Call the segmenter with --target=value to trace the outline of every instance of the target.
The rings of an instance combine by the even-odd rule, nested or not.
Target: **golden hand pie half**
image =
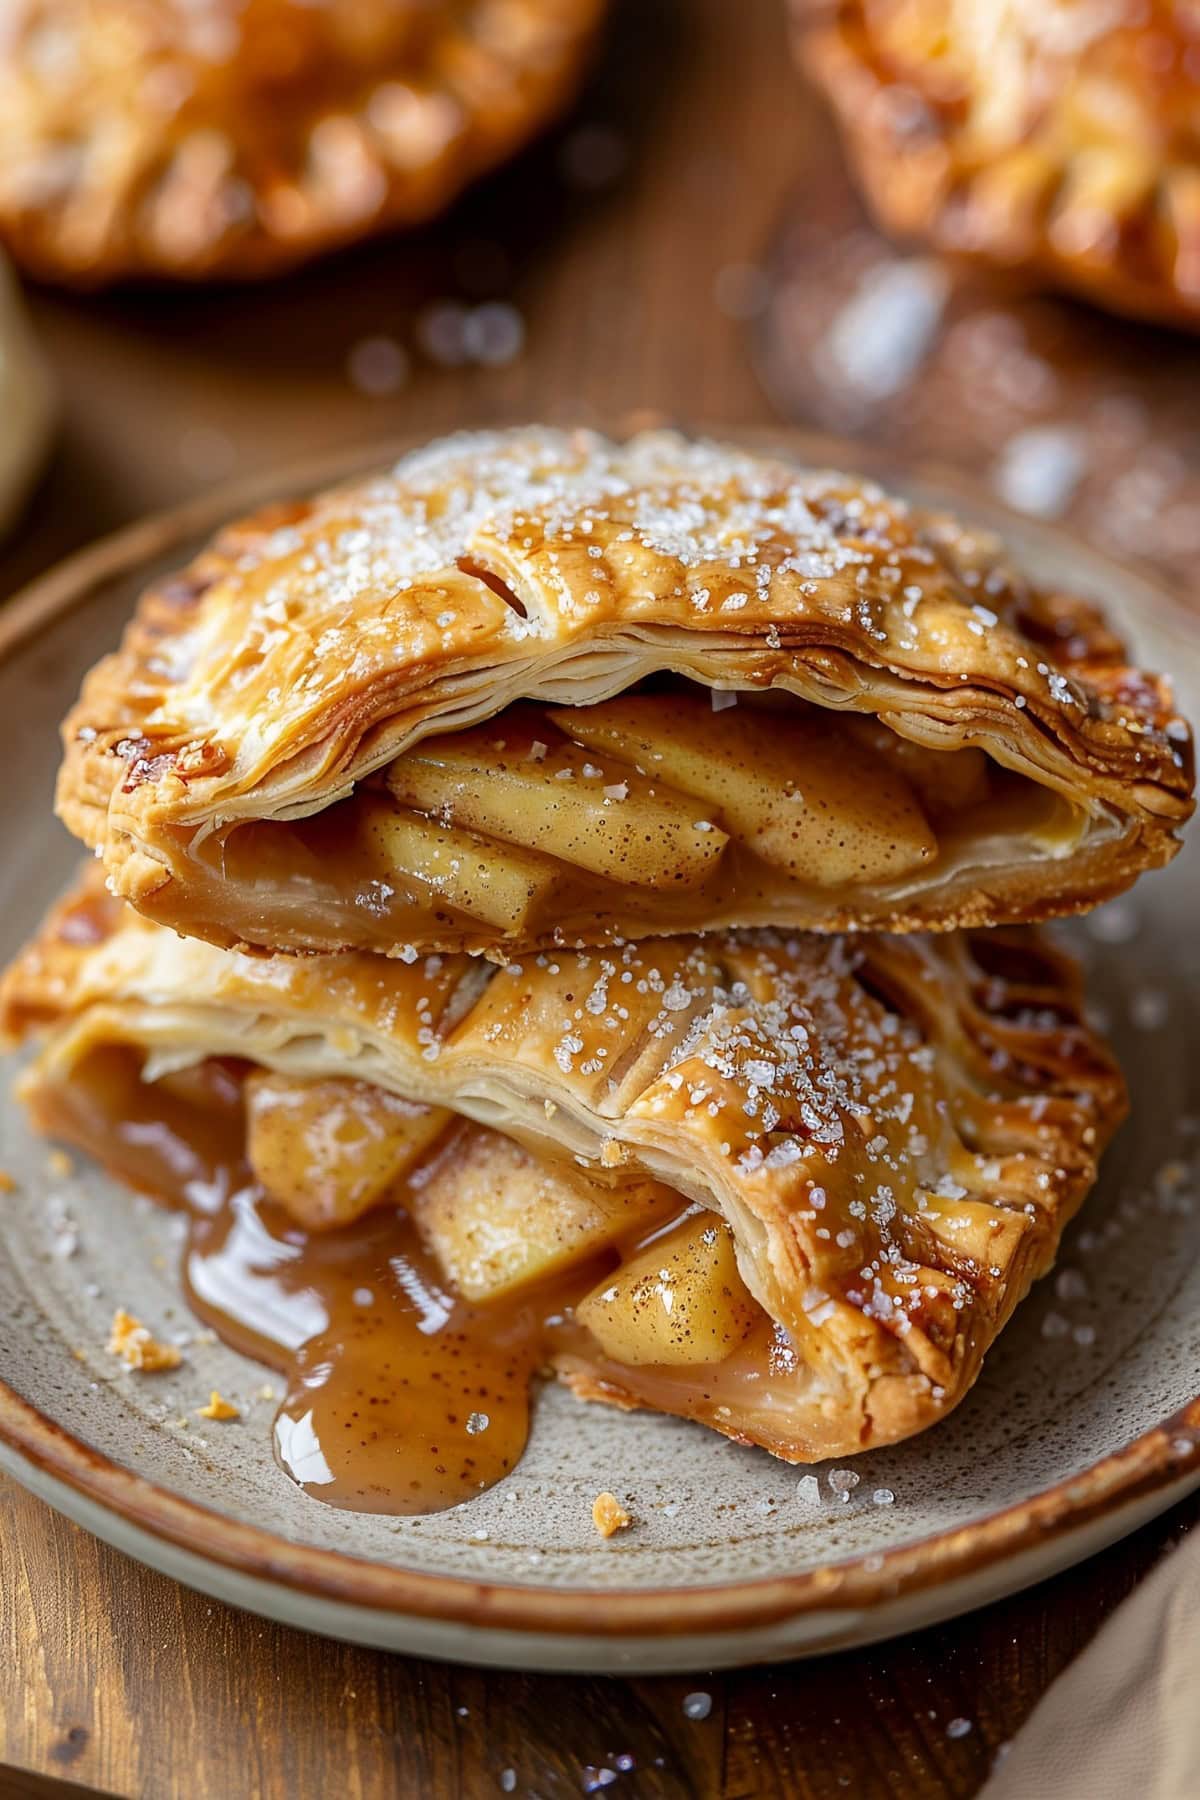
[[[570,95],[602,12],[602,0],[241,0],[8,0],[0,24],[0,234],[19,261],[43,276],[88,284],[137,275],[197,278],[262,276],[383,228],[419,222],[439,212],[468,181],[512,152],[563,106]]]
[[[1200,316],[1200,138],[1200,26],[1191,8],[1166,0],[1091,4],[1091,0],[792,0],[802,60],[830,98],[867,198],[887,230],[1038,275],[1119,311],[1195,326]]]
[[[96,665],[67,721],[57,808],[70,828],[101,855],[113,890],[155,921],[226,946],[513,953],[703,929],[767,925],[823,930],[992,924],[1084,909],[1171,857],[1192,804],[1191,742],[1165,682],[1136,670],[1094,606],[1025,581],[988,536],[906,506],[865,481],[663,433],[615,444],[591,434],[529,430],[446,439],[372,478],[232,525],[188,568],[145,594],[120,650]]]
[[[1,1023],[8,1034],[43,1040],[25,1083],[35,1121],[94,1150],[115,1171],[154,1189],[163,1179],[145,1164],[156,1125],[196,1101],[198,1075],[243,1090],[236,1153],[309,1234],[402,1204],[442,1282],[476,1308],[473,1343],[512,1331],[513,1305],[542,1308],[529,1366],[549,1363],[581,1396],[686,1415],[794,1462],[837,1456],[900,1439],[939,1420],[970,1388],[986,1351],[1033,1280],[1052,1264],[1062,1230],[1093,1182],[1102,1149],[1125,1110],[1123,1082],[1106,1048],[1082,1021],[1075,968],[1029,930],[849,939],[757,933],[656,941],[615,950],[540,954],[503,969],[475,958],[262,957],[181,939],[111,901],[95,875],[58,909],[4,980]],[[375,1293],[379,1281],[339,1253],[343,1283]],[[220,1184],[211,1168],[196,1188],[202,1213]],[[316,1363],[336,1363],[326,1319]],[[192,1267],[192,1295],[211,1296],[211,1278]]]

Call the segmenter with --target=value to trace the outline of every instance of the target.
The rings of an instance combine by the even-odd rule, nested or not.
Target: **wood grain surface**
[[[624,0],[596,76],[571,120],[428,231],[341,258],[275,287],[183,293],[139,290],[86,300],[43,292],[32,296],[37,323],[60,379],[65,417],[59,451],[23,532],[0,553],[3,594],[100,532],[225,480],[324,449],[513,418],[604,421],[629,415],[761,425],[779,417],[755,375],[767,265],[784,219],[803,225],[808,199],[802,173],[828,152],[826,122],[792,75],[777,0]],[[406,1796],[566,1795],[600,1791],[674,1797],[970,1796],[1048,1684],[1166,1547],[1200,1518],[1199,1498],[1083,1568],[958,1623],[865,1652],[729,1675],[629,1681],[510,1675],[418,1663],[306,1637],[210,1602],[124,1559],[0,1478],[0,1797],[90,1790],[144,1800]],[[460,329],[461,312],[493,301],[513,309],[525,337],[520,353],[499,367],[429,355],[429,337]],[[389,393],[363,392],[363,345],[378,340]],[[711,1697],[706,1718],[684,1712],[689,1693]]]
[[[1046,1686],[1166,1548],[1200,1519],[1200,1496],[1078,1570],[958,1622],[869,1650],[760,1670],[640,1680],[523,1675],[422,1663],[322,1640],[239,1613],[128,1561],[0,1478],[0,1668],[4,1669],[0,1748],[9,1765],[123,1796],[374,1800],[374,1796],[567,1796],[602,1790],[601,1771],[612,1770],[611,1793],[653,1800],[821,1800],[973,1795]],[[707,1718],[689,1718],[683,1701],[696,1693],[712,1699]],[[961,1737],[946,1729],[956,1719],[971,1726]]]

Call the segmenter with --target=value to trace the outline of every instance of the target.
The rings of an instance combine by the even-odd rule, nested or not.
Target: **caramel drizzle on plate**
[[[110,1046],[91,1053],[67,1086],[41,1086],[30,1099],[39,1127],[98,1156],[111,1174],[189,1219],[182,1271],[189,1305],[231,1348],[281,1371],[287,1384],[274,1424],[275,1453],[284,1468],[313,1498],[361,1513],[418,1514],[457,1505],[495,1484],[516,1466],[528,1439],[532,1377],[549,1361],[551,1341],[571,1341],[570,1307],[618,1258],[612,1249],[508,1297],[472,1305],[448,1287],[403,1205],[405,1183],[353,1224],[326,1231],[305,1231],[263,1190],[246,1161],[243,1085],[248,1066],[210,1060],[164,1082],[143,1082],[136,1052]]]

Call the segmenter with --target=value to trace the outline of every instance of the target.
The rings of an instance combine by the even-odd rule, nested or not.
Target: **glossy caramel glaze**
[[[274,1427],[275,1452],[286,1471],[315,1498],[352,1510],[398,1514],[434,1511],[463,1502],[503,1478],[519,1461],[528,1435],[531,1380],[557,1350],[578,1352],[590,1339],[571,1319],[571,1304],[619,1261],[615,1250],[600,1252],[555,1277],[485,1304],[469,1304],[448,1287],[403,1206],[405,1186],[352,1225],[329,1231],[305,1231],[256,1182],[245,1156],[244,1080],[249,1065],[214,1061],[146,1083],[135,1051],[111,1046],[93,1053],[68,1086],[38,1086],[28,1098],[38,1127],[97,1156],[112,1174],[190,1219],[183,1275],[191,1308],[236,1350],[279,1369],[288,1381]],[[444,1158],[481,1128],[455,1123],[434,1152]],[[676,1391],[685,1370],[664,1371],[664,1399]]]

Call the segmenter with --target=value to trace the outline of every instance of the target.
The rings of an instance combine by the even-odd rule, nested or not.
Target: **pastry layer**
[[[67,1091],[92,1054],[125,1044],[137,1052],[146,1081],[167,1081],[204,1060],[232,1057],[293,1081],[359,1082],[408,1106],[440,1107],[511,1139],[550,1166],[572,1158],[589,1183],[655,1208],[650,1184],[719,1218],[730,1231],[738,1278],[768,1322],[752,1381],[715,1390],[710,1375],[632,1361],[620,1305],[555,1348],[558,1371],[586,1395],[684,1412],[799,1462],[897,1440],[938,1420],[968,1391],[987,1349],[1034,1278],[1051,1265],[1063,1227],[1093,1182],[1100,1152],[1124,1110],[1124,1086],[1105,1048],[1080,1020],[1078,978],[1068,962],[1027,931],[845,940],[763,933],[673,940],[603,952],[540,955],[503,969],[464,957],[389,963],[369,956],[299,959],[227,953],[156,928],[102,894],[94,871],[5,978],[2,1000],[6,1031],[43,1038],[31,1087]],[[446,1228],[460,1282],[476,1279],[462,1221]],[[267,1135],[251,1153],[273,1185],[269,1105]],[[450,1195],[470,1210],[461,1179]]]
[[[908,929],[1029,919],[1089,906],[1172,856],[1192,803],[1191,741],[1164,682],[1136,671],[1094,607],[1026,584],[991,541],[944,518],[915,513],[867,483],[663,434],[616,445],[590,435],[529,431],[449,439],[358,485],[231,526],[188,570],[147,593],[119,651],[96,665],[66,726],[58,809],[70,828],[101,853],[114,891],[156,920],[229,947],[522,950],[725,925]]]

